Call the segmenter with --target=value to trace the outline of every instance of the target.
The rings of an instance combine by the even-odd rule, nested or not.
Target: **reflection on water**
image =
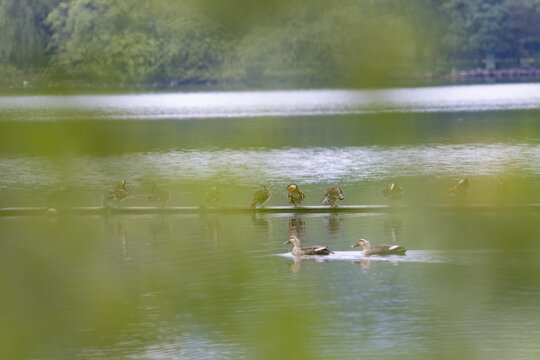
[[[341,215],[336,213],[334,213],[326,216],[323,221],[324,221],[329,237],[334,238],[341,238],[343,234],[343,220]]]
[[[84,358],[108,359],[125,358],[267,358],[267,342],[272,342],[272,357],[321,358],[428,359],[441,352],[457,354],[464,358],[499,359],[534,356],[540,321],[537,309],[540,304],[537,230],[538,214],[488,215],[428,214],[424,216],[343,214],[337,217],[327,214],[305,216],[261,214],[251,215],[179,215],[54,217],[1,217],[4,236],[0,242],[1,331],[4,342],[0,352],[3,358]],[[361,235],[382,243],[392,235],[388,231],[395,231],[401,244],[410,249],[405,256],[366,257],[359,251],[348,250],[351,243]],[[328,256],[293,257],[282,244],[293,228],[307,244],[328,244],[335,253]],[[340,224],[339,236],[330,232],[329,220]],[[513,233],[522,241],[509,243],[506,236]]]
[[[235,185],[223,188],[223,199],[220,204],[249,204],[253,184],[268,183],[274,194],[267,205],[283,204],[284,196],[280,189],[292,179],[302,187],[306,195],[306,204],[318,204],[320,194],[329,183],[339,183],[347,194],[344,204],[366,203],[358,194],[358,187],[369,186],[370,190],[365,195],[375,203],[385,202],[380,190],[386,186],[388,179],[400,179],[400,183],[405,189],[404,198],[409,201],[418,197],[414,190],[421,184],[439,185],[437,191],[441,198],[449,198],[447,189],[456,184],[464,173],[471,180],[470,199],[479,193],[490,202],[503,197],[495,190],[503,177],[516,177],[525,182],[530,181],[540,174],[540,146],[525,144],[468,144],[460,145],[416,146],[406,147],[377,147],[241,150],[229,150],[209,151],[199,150],[162,153],[134,153],[104,157],[79,157],[61,160],[38,157],[5,157],[0,160],[0,171],[3,175],[0,190],[5,192],[4,201],[16,192],[18,201],[35,197],[34,191],[47,192],[59,187],[76,187],[82,190],[73,192],[72,204],[89,203],[87,197],[92,196],[91,204],[102,197],[112,180],[121,176],[129,181],[130,197],[122,204],[155,205],[149,202],[146,183],[149,173],[167,188],[170,198],[167,205],[199,205],[203,200],[206,189],[192,189],[194,182],[214,183],[218,178],[222,183]],[[37,197],[34,201],[34,205],[43,203],[45,199]],[[529,183],[531,194],[535,194],[537,187]]]
[[[93,118],[102,117],[124,119],[177,119],[279,116],[283,117],[350,114],[372,112],[441,112],[502,110],[515,109],[540,109],[540,84],[514,84],[480,85],[393,89],[389,90],[324,90],[192,93],[116,95],[0,97],[0,110],[11,119],[21,119],[19,110],[33,110],[32,120],[48,120],[61,118],[53,111],[71,109],[93,111],[87,116]],[[102,115],[95,115],[97,110]]]
[[[472,203],[540,203],[540,150],[537,119],[540,106],[540,84],[522,84],[360,91],[297,91],[100,96],[0,97],[0,206],[53,206],[59,209],[57,216],[0,216],[0,358],[12,359],[206,359],[359,359],[431,359],[436,358],[491,359],[538,358],[540,325],[539,212],[430,213],[423,204],[451,203],[448,190],[466,176],[470,182],[465,201]],[[408,211],[385,214],[234,214],[70,216],[62,207],[98,205],[119,179],[126,179],[129,194],[120,205],[127,206],[249,206],[256,185],[266,183],[274,194],[265,205],[286,205],[285,185],[295,181],[305,193],[305,205],[318,205],[325,187],[336,184],[348,195],[340,205],[393,203],[381,193],[393,181],[405,189],[399,204],[411,205]],[[375,243],[397,243],[409,249],[406,256],[368,257],[349,248],[360,237]],[[326,257],[294,258],[282,243],[292,234],[299,237],[304,245],[325,244],[335,253]]]
[[[448,145],[397,147],[306,148],[246,150],[224,150],[209,151],[199,150],[162,153],[134,153],[117,156],[76,158],[59,163],[53,159],[30,157],[2,158],[0,164],[6,186],[18,184],[32,185],[57,183],[62,169],[71,169],[70,179],[81,184],[109,184],[116,174],[121,174],[135,183],[149,174],[161,179],[187,182],[191,179],[206,180],[217,179],[232,180],[242,183],[284,182],[292,177],[302,183],[325,182],[347,182],[360,180],[417,176],[436,177],[450,177],[457,183],[460,174],[474,174],[478,176],[523,173],[540,175],[540,145],[518,144],[467,144],[463,145]],[[244,174],[250,174],[249,179]]]

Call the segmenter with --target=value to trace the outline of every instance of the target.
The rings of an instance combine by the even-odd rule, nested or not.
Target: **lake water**
[[[0,207],[31,206],[58,206],[58,216],[0,216],[0,359],[360,359],[431,359],[435,357],[475,359],[538,359],[540,330],[540,212],[434,212],[424,205],[455,203],[447,190],[465,176],[470,182],[467,204],[540,203],[540,84],[504,84],[360,91],[325,90],[74,96],[0,96]],[[274,192],[267,205],[286,205],[285,186],[296,181],[306,194],[305,205],[318,205],[326,186],[337,183],[345,191],[344,205],[389,203],[381,191],[395,180],[406,190],[399,203],[412,205],[409,212],[358,214],[253,214],[76,216],[62,213],[62,207],[101,205],[104,196],[123,177],[130,194],[119,206],[157,205],[147,199],[152,183],[172,194],[166,206],[198,206],[212,185],[220,185],[224,194],[221,206],[247,206],[259,184],[266,184]],[[397,243],[409,249],[406,256],[366,257],[349,246],[362,236],[376,243]],[[336,253],[327,257],[294,258],[283,244],[290,234],[297,234],[304,245],[327,245]],[[59,191],[63,198],[50,200]]]

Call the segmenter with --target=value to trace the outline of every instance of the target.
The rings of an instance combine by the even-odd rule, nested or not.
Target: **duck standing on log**
[[[459,180],[458,185],[452,187],[447,191],[458,200],[463,200],[468,196],[469,180],[466,176],[464,179]]]
[[[211,205],[215,206],[220,203],[223,198],[223,192],[220,186],[216,185],[214,185],[205,195],[205,205]]]
[[[260,185],[259,190],[255,191],[252,197],[251,203],[251,207],[254,208],[259,204],[261,205],[269,199],[270,199],[271,195],[271,190],[267,187],[264,185]]]
[[[401,246],[397,245],[379,244],[372,246],[367,239],[362,238],[358,240],[355,244],[351,245],[351,249],[352,248],[359,246],[363,247],[363,253],[365,256],[376,255],[405,255],[406,249]]]
[[[394,182],[390,184],[382,191],[385,198],[388,198],[393,201],[396,200],[401,199],[402,196],[404,192],[402,187]]]
[[[148,200],[153,202],[155,201],[159,202],[160,206],[160,208],[164,208],[164,203],[170,199],[170,192],[164,189],[160,189],[156,184],[152,184],[151,187],[150,191],[150,195],[148,196]]]
[[[328,255],[334,253],[326,246],[313,245],[305,247],[300,247],[300,240],[295,236],[290,236],[289,240],[283,243],[284,246],[290,243],[294,245],[291,253],[295,256],[308,255]]]
[[[126,181],[123,179],[121,179],[114,188],[110,190],[107,194],[105,198],[107,206],[109,201],[122,201],[126,199],[128,195],[128,190],[126,185]]]
[[[292,183],[287,186],[286,192],[289,203],[296,207],[301,204],[305,197],[304,193],[302,192],[296,184]]]
[[[321,204],[325,205],[329,205],[333,208],[337,207],[337,200],[343,200],[344,198],[344,194],[342,190],[342,189],[337,186],[329,186],[325,191],[323,201],[322,199]]]

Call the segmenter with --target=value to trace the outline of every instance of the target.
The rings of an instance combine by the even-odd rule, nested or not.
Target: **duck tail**
[[[327,194],[323,199],[322,198],[321,204],[326,205],[328,205],[329,201],[329,198]]]

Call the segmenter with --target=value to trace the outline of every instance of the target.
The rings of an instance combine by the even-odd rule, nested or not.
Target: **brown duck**
[[[128,195],[128,190],[126,186],[126,181],[122,178],[117,184],[115,188],[110,190],[107,195],[106,199],[109,201],[112,200],[121,201],[125,199]]]
[[[397,200],[401,198],[403,194],[403,188],[397,184],[395,183],[391,183],[382,191],[385,198],[389,198],[391,200]]]
[[[397,245],[379,244],[371,246],[370,242],[366,239],[361,238],[355,244],[351,245],[351,249],[352,248],[359,246],[363,247],[363,253],[365,256],[376,255],[405,255],[406,249],[401,246]]]
[[[304,200],[305,196],[304,194],[299,188],[296,184],[292,183],[293,184],[289,184],[286,190],[287,198],[290,204],[291,204],[295,207],[300,204]]]
[[[466,198],[468,194],[469,183],[469,179],[467,177],[465,178],[460,180],[457,185],[452,187],[448,190],[451,195],[455,196],[457,199],[462,200]]]
[[[315,245],[304,247],[300,247],[300,240],[295,236],[290,236],[289,240],[283,243],[284,246],[290,243],[294,243],[293,244],[292,254],[296,256],[307,255],[326,255],[333,254],[333,252],[329,250],[328,246],[323,246]]]
[[[254,208],[259,204],[261,205],[269,199],[270,199],[271,195],[271,190],[264,185],[260,185],[260,188],[256,191],[254,193],[252,197],[251,203],[251,207]]]
[[[337,207],[337,200],[343,200],[344,198],[344,194],[342,190],[342,189],[337,186],[329,186],[325,191],[323,201],[322,199],[321,204],[325,205],[329,205],[332,207]]]
[[[161,208],[163,208],[166,201],[170,200],[170,194],[167,190],[159,188],[156,184],[152,184],[150,191],[150,195],[148,196],[148,200],[154,202],[159,202]]]

